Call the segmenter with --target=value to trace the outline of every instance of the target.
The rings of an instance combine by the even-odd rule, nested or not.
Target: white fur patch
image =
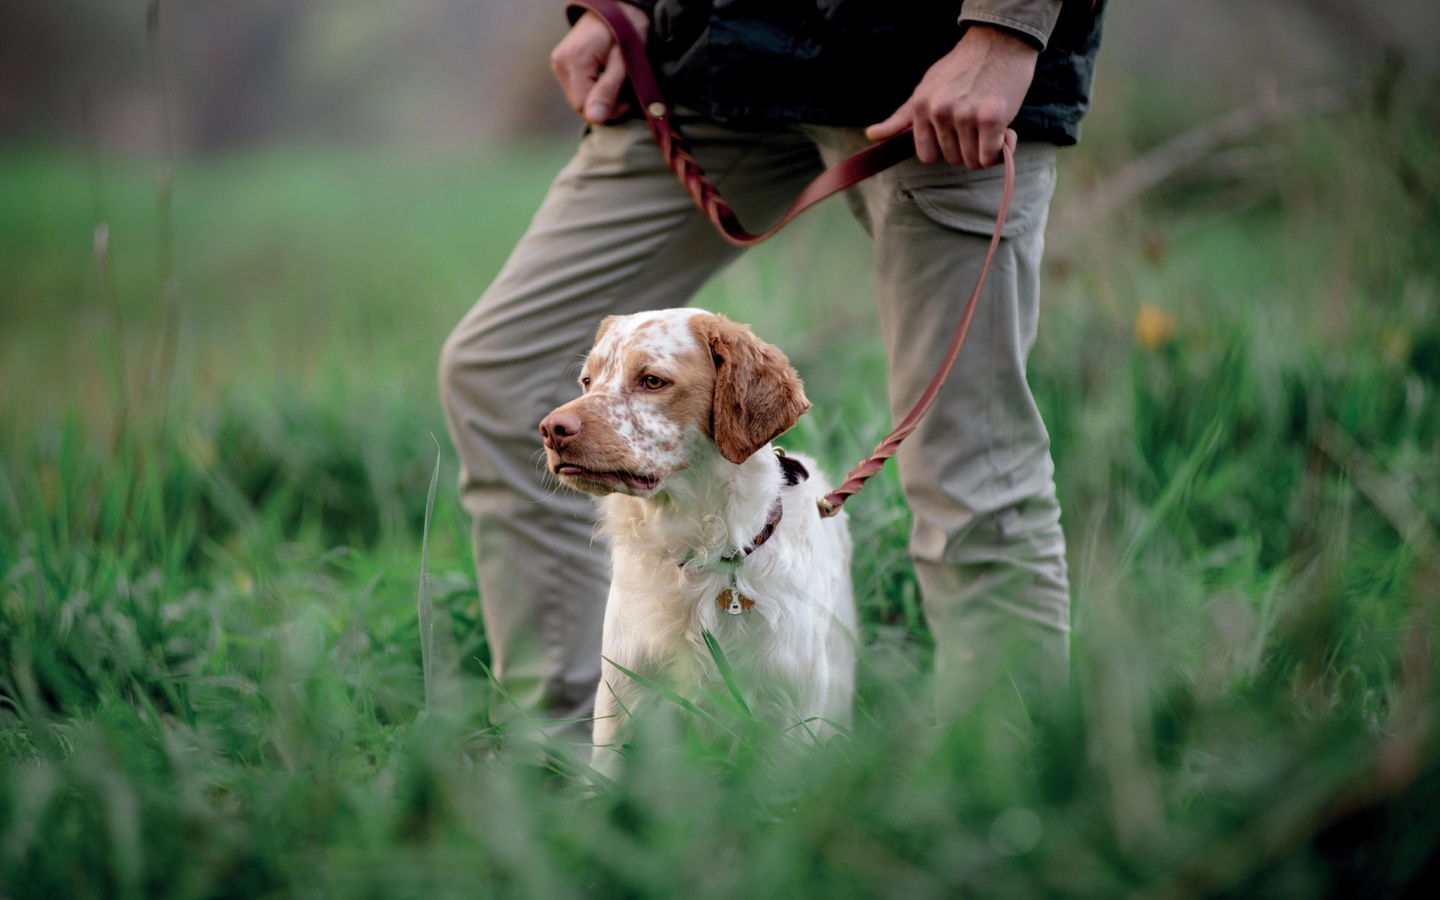
[[[684,308],[642,313],[614,318],[587,357],[584,374],[591,379],[585,393],[593,415],[610,422],[617,439],[624,443],[635,461],[644,463],[647,471],[667,473],[684,466],[695,435],[686,435],[686,425],[661,414],[656,408],[655,399],[638,388],[638,380],[648,373],[669,381],[675,381],[680,359],[703,352],[691,329],[691,321],[706,311]]]
[[[704,310],[682,308],[639,313],[614,319],[588,355],[587,368],[593,365],[591,389],[607,386],[622,375],[623,352],[625,348],[642,347],[656,367],[667,368],[684,354],[697,352],[700,348],[689,324],[697,315],[707,315]]]

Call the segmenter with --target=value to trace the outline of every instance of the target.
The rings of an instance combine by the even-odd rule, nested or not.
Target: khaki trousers
[[[462,501],[473,519],[479,591],[497,679],[522,706],[543,717],[585,718],[593,706],[608,568],[605,546],[594,534],[591,499],[556,487],[546,472],[536,424],[547,412],[578,394],[577,370],[603,315],[684,305],[710,276],[740,252],[722,240],[680,187],[640,122],[589,129],[503,269],[444,344],[440,365],[441,394],[461,466]],[[937,642],[936,701],[943,716],[968,710],[985,695],[1052,697],[1063,689],[1068,673],[1069,597],[1065,554],[1047,435],[1025,378],[1026,360],[1036,335],[1043,232],[1055,176],[1053,146],[1024,143],[1017,152],[1017,187],[1009,222],[965,349],[934,410],[897,456],[902,486],[914,518],[911,547],[926,612]],[[917,398],[939,364],[983,259],[1002,187],[1000,168],[977,171],[910,160],[847,192],[850,210],[874,239],[879,320],[889,363],[889,399],[897,421]],[[698,119],[683,127],[702,164],[747,224],[772,221],[819,170],[868,144],[858,130],[800,126],[745,131]]]

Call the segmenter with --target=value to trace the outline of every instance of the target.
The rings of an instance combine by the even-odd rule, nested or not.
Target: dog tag
[[[717,597],[717,603],[721,610],[731,615],[740,615],[749,611],[754,606],[754,601],[733,588],[726,588]]]

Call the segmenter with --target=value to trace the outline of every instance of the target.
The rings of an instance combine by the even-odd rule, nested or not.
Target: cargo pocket
[[[931,220],[947,228],[987,236],[993,233],[1004,184],[1004,168],[999,165],[976,171],[946,166],[937,171],[926,171],[932,168],[914,162],[910,171],[899,174],[897,184],[901,202],[913,204]],[[1010,238],[1026,233],[1042,221],[1054,189],[1056,176],[1054,148],[1048,145],[1023,147],[1016,155],[1016,184],[1009,214],[1001,235]]]

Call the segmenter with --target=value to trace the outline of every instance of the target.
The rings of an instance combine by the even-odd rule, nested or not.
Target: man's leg
[[[737,254],[698,212],[662,159],[641,122],[592,129],[553,185],[532,223],[499,275],[446,341],[440,361],[441,391],[452,439],[460,454],[462,502],[472,515],[479,590],[497,679],[527,712],[551,718],[589,717],[599,674],[600,631],[609,576],[605,548],[594,532],[591,500],[560,487],[547,473],[537,427],[544,414],[578,394],[577,371],[602,316],[685,304],[710,274]],[[685,129],[699,159],[747,221],[764,222],[774,218],[819,167],[811,142],[795,130],[745,134],[698,121]]]
[[[1036,337],[1043,232],[1055,175],[1053,146],[1026,144],[1017,153],[1017,187],[1007,227],[959,361],[930,415],[897,454],[902,485],[914,518],[911,547],[927,616],[937,641],[936,702],[942,717],[968,712],[984,699],[1014,710],[1013,703],[1054,702],[1068,678],[1069,586],[1048,438],[1025,377],[1026,360]],[[890,404],[896,420],[910,410],[939,365],[983,263],[1001,193],[1004,171],[999,167],[981,171],[909,161],[863,184],[851,197],[852,208],[875,239],[880,319],[890,365]],[[821,131],[827,161],[865,144],[854,131]]]

